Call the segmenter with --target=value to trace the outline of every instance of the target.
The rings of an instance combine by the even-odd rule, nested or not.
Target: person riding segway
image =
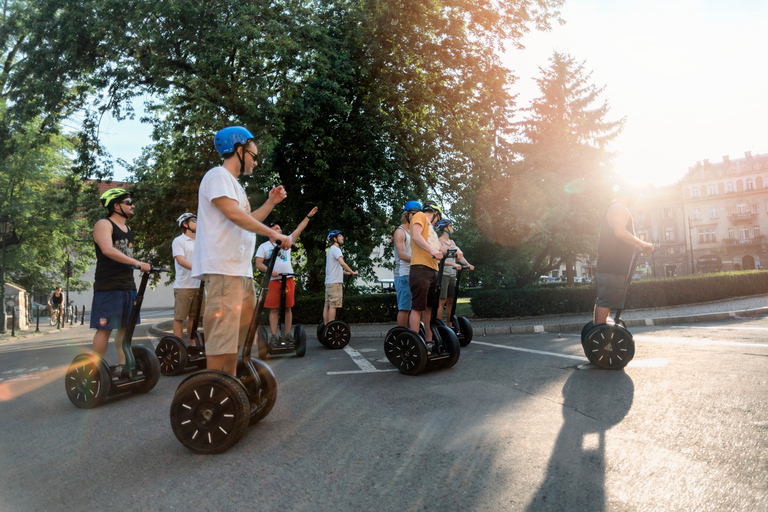
[[[258,357],[265,361],[268,355],[280,355],[295,352],[297,357],[304,357],[306,350],[306,332],[303,326],[298,324],[294,324],[292,336],[287,336],[286,324],[285,320],[286,316],[287,280],[298,275],[291,273],[282,273],[277,275],[279,276],[281,285],[280,302],[277,331],[276,335],[270,335],[270,326],[260,326],[258,329],[258,335],[256,340]],[[270,344],[269,339],[275,339]]]
[[[322,323],[318,325],[317,332],[318,341],[328,349],[342,349],[348,344],[351,338],[351,330],[348,324],[342,320],[336,318],[337,309],[343,306],[345,290],[348,283],[344,275],[358,276],[357,272],[353,271],[344,261],[340,247],[344,242],[343,232],[339,230],[331,230],[326,237],[331,244],[327,254],[326,263],[325,299]]]

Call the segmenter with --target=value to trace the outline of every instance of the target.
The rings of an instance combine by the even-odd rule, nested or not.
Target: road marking
[[[518,351],[536,354],[541,355],[547,355],[569,359],[572,359],[582,361],[588,361],[585,357],[542,351],[509,346],[501,345],[478,341],[473,340],[472,343],[474,345],[483,345],[492,347]]]
[[[650,336],[634,335],[633,337],[635,341],[667,342],[680,343],[686,343],[702,345],[713,345],[736,346],[768,348],[768,344],[735,342],[711,340],[695,339],[676,337],[656,337]]]
[[[385,372],[398,371],[395,369],[378,370],[363,356],[356,350],[347,345],[343,349],[351,358],[360,369],[361,370],[349,371],[339,371],[327,372],[328,375],[353,374],[375,373],[380,372]]]
[[[692,326],[688,327],[682,326],[671,326],[671,329],[675,329],[679,330],[684,329],[698,329],[731,330],[747,330],[764,331],[768,331],[768,328],[762,327],[752,327],[730,326]]]

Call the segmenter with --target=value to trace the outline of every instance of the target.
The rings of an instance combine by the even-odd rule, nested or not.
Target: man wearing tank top
[[[404,206],[404,210],[401,219],[401,225],[396,228],[393,238],[395,249],[394,283],[395,287],[398,307],[397,322],[398,326],[408,327],[408,319],[411,309],[412,297],[409,280],[411,253],[411,247],[410,224],[412,216],[421,211],[421,204],[417,201],[408,201]]]
[[[110,189],[101,196],[101,202],[108,212],[107,217],[98,221],[94,226],[93,235],[97,260],[93,287],[94,293],[91,311],[90,328],[96,329],[93,339],[93,350],[104,358],[112,330],[117,329],[115,340],[118,364],[112,377],[114,381],[119,378],[125,358],[122,348],[122,342],[137,292],[133,274],[134,266],[138,266],[142,272],[149,272],[151,265],[133,258],[134,235],[126,221],[134,216],[135,206],[131,198],[131,194],[123,189]],[[141,323],[139,317],[136,324]]]
[[[640,193],[626,186],[618,189],[615,199],[609,205],[602,217],[595,278],[597,297],[593,319],[595,325],[606,323],[611,309],[623,309],[626,296],[628,273],[635,269],[630,269],[633,259],[635,250],[640,250],[642,254],[648,254],[654,251],[653,244],[643,241],[635,236],[633,220],[629,210],[639,199]]]

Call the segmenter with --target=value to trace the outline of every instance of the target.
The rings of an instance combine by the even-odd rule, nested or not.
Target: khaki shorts
[[[457,283],[456,275],[442,275],[440,299],[453,298],[455,291],[456,281]]]
[[[238,348],[244,344],[248,328],[253,315],[256,303],[256,296],[253,281],[250,277],[220,275],[216,274],[205,274],[204,278],[206,293],[206,300],[204,316],[206,355],[225,355],[238,353]]]
[[[174,321],[183,321],[188,317],[192,317],[194,314],[193,308],[196,307],[196,302],[199,288],[174,288],[174,299],[175,303],[174,310]],[[205,301],[202,301],[201,308],[204,315],[205,309]]]
[[[325,285],[325,300],[324,304],[329,307],[340,308],[342,307],[343,299],[343,287],[342,283],[332,283]]]

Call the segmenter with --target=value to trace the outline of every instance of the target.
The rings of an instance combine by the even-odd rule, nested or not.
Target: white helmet
[[[190,213],[189,212],[182,214],[177,220],[179,227],[182,227],[182,224],[188,220],[192,218],[196,218],[196,214]]]

